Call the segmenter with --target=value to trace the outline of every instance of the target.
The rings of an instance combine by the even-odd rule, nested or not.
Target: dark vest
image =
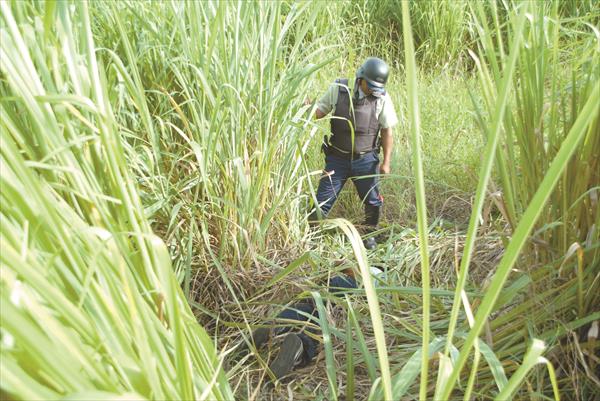
[[[352,107],[350,100],[350,94],[347,88],[348,84],[348,79],[337,79],[336,83],[340,84],[338,91],[338,97],[334,114],[330,121],[332,136],[329,143],[339,150],[346,152],[363,153],[378,149],[378,138],[380,127],[376,113],[377,102],[377,98],[373,96],[366,96],[359,100],[357,96],[352,99]]]

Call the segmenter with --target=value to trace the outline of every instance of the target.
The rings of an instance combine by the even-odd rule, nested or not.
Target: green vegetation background
[[[333,339],[324,343],[324,357],[303,371],[290,389],[299,399],[382,398],[391,380],[394,398],[418,399],[421,343],[426,319],[431,337],[428,394],[454,387],[442,365],[463,355],[469,360],[452,398],[471,392],[474,399],[501,397],[544,399],[554,397],[556,381],[565,399],[590,399],[598,394],[597,345],[580,331],[599,319],[599,221],[598,22],[600,10],[594,1],[526,2],[412,2],[409,7],[419,72],[413,82],[408,75],[401,1],[326,2],[2,2],[1,106],[2,261],[2,399],[282,399],[289,388],[266,386],[268,356],[253,355],[235,363],[226,355],[248,340],[248,331],[283,304],[318,288],[329,273],[362,263],[355,233],[341,221],[316,230],[305,223],[322,166],[321,139],[328,131],[328,121],[314,122],[303,99],[318,97],[337,76],[352,77],[363,58],[376,54],[393,66],[388,88],[401,120],[395,132],[393,174],[382,181],[385,207],[381,233],[384,242],[368,261],[386,268],[386,283],[377,295],[384,321],[374,325],[372,304],[358,296],[325,319]],[[476,321],[486,328],[470,343],[468,313],[450,314],[460,303],[458,268],[469,241],[468,222],[479,222],[470,238],[477,238],[464,294],[474,312],[495,292],[494,310]],[[422,154],[427,203],[431,292],[423,287],[417,223],[415,152]],[[408,82],[418,83],[421,149],[411,146]],[[333,213],[359,225],[361,204],[349,186]],[[526,225],[535,230],[515,248],[519,261],[502,264],[513,235]],[[511,51],[518,55],[508,101],[498,102]],[[489,184],[480,189],[487,144],[499,141]],[[524,219],[538,191],[548,193],[538,218]],[[501,136],[492,132],[496,114],[506,107]],[[545,175],[556,164],[561,180],[546,186]],[[556,371],[534,366],[542,350]],[[377,336],[384,334],[389,363],[382,361]],[[496,280],[497,266],[505,266],[511,277]],[[576,156],[553,162],[563,147]],[[431,295],[430,318],[425,319],[423,300]],[[520,15],[527,17],[526,29],[517,30]],[[483,210],[469,218],[479,198]]]

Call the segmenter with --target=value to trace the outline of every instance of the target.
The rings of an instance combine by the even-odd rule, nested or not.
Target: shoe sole
[[[287,375],[293,368],[297,359],[302,351],[302,340],[295,334],[288,334],[281,345],[279,353],[276,358],[269,367],[270,369],[278,380]]]
[[[260,348],[261,347],[266,343],[267,343],[270,337],[270,331],[271,329],[267,327],[261,327],[252,332],[252,341],[253,341],[256,348]]]

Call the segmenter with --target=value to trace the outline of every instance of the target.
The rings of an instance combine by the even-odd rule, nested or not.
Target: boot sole
[[[295,334],[288,334],[281,345],[279,353],[276,358],[269,367],[270,369],[278,380],[287,375],[292,370],[299,355],[302,351],[302,340]]]

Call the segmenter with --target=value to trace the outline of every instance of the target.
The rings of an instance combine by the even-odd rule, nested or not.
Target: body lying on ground
[[[276,322],[289,322],[289,325],[277,327],[262,327],[255,330],[252,334],[252,341],[257,349],[263,347],[272,339],[281,339],[279,350],[274,360],[270,363],[269,367],[276,379],[280,379],[290,373],[294,368],[306,366],[314,360],[318,353],[320,341],[316,340],[320,335],[320,329],[315,327],[319,321],[318,311],[313,298],[307,298],[286,307],[275,318]],[[327,286],[328,292],[335,296],[339,297],[358,288],[357,283],[350,270],[330,278]],[[372,272],[376,277],[382,273],[381,269],[373,267]]]

